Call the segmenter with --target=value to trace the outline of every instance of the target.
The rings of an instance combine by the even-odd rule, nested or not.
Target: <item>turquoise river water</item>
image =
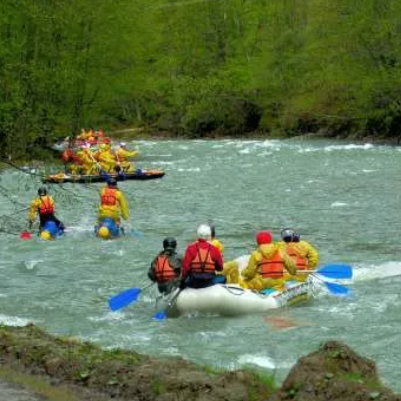
[[[0,216],[10,234],[1,234],[0,263],[0,323],[19,325],[31,321],[53,334],[76,336],[107,348],[120,347],[154,355],[171,355],[223,369],[235,369],[246,365],[269,371],[281,382],[299,357],[316,350],[320,344],[331,339],[344,341],[359,353],[376,361],[383,383],[400,392],[399,369],[401,354],[401,254],[399,234],[401,230],[400,198],[401,190],[401,148],[334,141],[295,139],[291,140],[141,141],[129,144],[142,152],[137,167],[165,169],[165,178],[149,181],[127,181],[119,184],[130,204],[132,227],[142,234],[113,241],[101,241],[92,235],[101,184],[48,186],[56,201],[57,214],[67,227],[67,236],[52,242],[19,239],[18,232],[26,222],[26,207],[40,185],[39,177],[13,169],[3,171],[0,176]],[[284,309],[273,313],[294,323],[296,328],[281,330],[270,323],[269,314],[230,318],[211,316],[195,316],[153,321],[155,289],[144,291],[137,302],[118,312],[108,310],[107,299],[127,288],[148,284],[146,273],[152,259],[160,249],[164,236],[176,236],[181,253],[194,238],[197,224],[214,220],[218,237],[225,245],[224,258],[228,260],[248,253],[254,242],[254,234],[261,229],[271,229],[277,238],[282,227],[296,227],[304,238],[318,248],[322,265],[334,261],[354,266],[353,297],[340,298],[327,295],[299,307]]]

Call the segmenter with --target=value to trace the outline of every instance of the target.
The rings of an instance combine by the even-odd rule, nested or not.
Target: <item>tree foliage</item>
[[[361,0],[353,2],[345,0],[258,0],[156,0],[152,2],[141,0],[1,0],[0,5],[0,140],[2,156],[22,157],[28,149],[39,149],[49,145],[59,138],[74,134],[82,127],[102,127],[107,129],[117,125],[147,125],[189,136],[205,136],[212,131],[227,135],[236,135],[255,130],[293,134],[328,127],[335,131],[348,130],[379,136],[400,136],[401,106],[401,1]]]

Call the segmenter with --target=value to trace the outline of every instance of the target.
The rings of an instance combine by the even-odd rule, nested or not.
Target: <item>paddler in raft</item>
[[[97,173],[97,163],[94,157],[94,153],[92,152],[90,144],[84,144],[86,145],[82,145],[80,149],[77,153],[77,157],[79,158],[79,163],[81,167],[81,173],[84,175],[93,175]]]
[[[50,222],[54,222],[56,227],[57,227],[56,231],[63,232],[65,228],[63,223],[58,219],[54,216],[55,210],[54,201],[52,197],[48,195],[46,187],[40,187],[38,190],[38,196],[32,200],[30,206],[28,216],[28,228],[31,229],[34,222],[36,218],[36,214],[38,214],[40,219],[39,234],[42,239],[47,240],[52,239],[52,235],[48,230],[44,230],[46,223]]]
[[[214,246],[223,254],[224,248],[224,246],[222,242],[216,238],[216,232],[214,224],[210,223],[209,225],[211,230],[211,239],[210,243]]]
[[[319,261],[319,255],[317,250],[310,244],[306,241],[300,240],[300,235],[291,228],[286,228],[281,231],[281,241],[277,244],[285,249],[286,253],[295,261],[298,271],[307,270],[315,270]],[[288,279],[299,281],[305,281],[309,274],[299,274],[295,276],[290,276],[286,275],[287,280]]]
[[[140,153],[137,151],[131,151],[127,150],[125,142],[120,142],[119,147],[114,151],[115,158],[117,165],[121,167],[123,173],[133,173],[135,169],[135,167],[128,159],[136,156]]]
[[[98,167],[100,167],[101,172],[111,173],[115,171],[116,171],[116,167],[117,163],[115,158],[111,150],[111,147],[109,143],[102,143],[99,147],[99,151],[95,153],[94,157],[98,163]]]
[[[178,255],[176,250],[177,246],[177,242],[175,238],[171,237],[168,237],[163,240],[163,249],[154,259],[148,272],[148,276],[150,280],[157,283],[159,292],[163,294],[168,294],[179,285],[183,260],[182,256]]]
[[[222,242],[218,239],[216,237],[216,233],[215,226],[213,223],[209,223],[209,224],[211,231],[211,239],[210,243],[218,249],[221,253],[222,257],[223,257],[224,246]],[[222,271],[216,271],[215,283],[225,283],[228,281]],[[223,269],[224,271],[224,266],[227,264],[225,263],[224,262]]]
[[[211,286],[216,284],[216,272],[221,272],[223,269],[223,259],[220,251],[209,242],[212,240],[211,235],[211,229],[209,225],[205,224],[201,224],[197,230],[197,240],[189,245],[187,248],[184,256],[182,274],[180,289],[183,289],[187,287],[199,289]]]
[[[292,277],[296,275],[297,269],[295,261],[289,256],[284,248],[278,243],[272,243],[272,234],[267,231],[262,231],[256,234],[256,240],[257,246],[256,250],[252,252],[246,268],[241,273],[243,281],[240,283],[242,287],[256,290],[260,292],[267,289],[283,290],[287,271]]]

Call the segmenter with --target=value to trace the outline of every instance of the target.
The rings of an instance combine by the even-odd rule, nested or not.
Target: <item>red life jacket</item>
[[[287,244],[286,249],[288,255],[295,261],[297,268],[298,269],[303,270],[307,269],[307,259],[298,254],[293,246],[290,245],[292,244]]]
[[[69,149],[67,149],[63,151],[61,157],[63,162],[66,163],[70,162],[72,159],[73,152]]]
[[[210,274],[215,274],[215,263],[211,255],[211,251],[212,245],[209,244],[208,247],[204,249],[197,246],[197,253],[195,257],[190,264],[190,272],[196,274],[203,274],[201,273]]]
[[[262,259],[257,265],[257,270],[260,275],[264,278],[278,279],[284,277],[284,261],[278,249],[269,260],[262,253]]]
[[[54,207],[53,202],[52,202],[50,197],[46,195],[47,196],[40,196],[40,199],[41,203],[38,210],[40,215],[44,215],[53,214],[54,212]]]
[[[177,275],[174,270],[170,265],[168,257],[165,255],[159,255],[156,259],[154,266],[154,271],[157,283],[165,283],[170,281],[176,277]]]
[[[101,205],[104,206],[113,206],[117,205],[117,196],[116,198],[117,189],[113,188],[106,188],[102,191],[101,200]]]

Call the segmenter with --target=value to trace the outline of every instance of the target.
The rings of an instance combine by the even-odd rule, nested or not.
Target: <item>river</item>
[[[20,240],[17,234],[26,220],[26,212],[19,211],[35,196],[40,183],[38,177],[13,169],[1,172],[0,213],[4,230],[5,215],[20,228],[8,227],[11,234],[3,234],[0,252],[0,323],[21,324],[32,321],[52,334],[74,336],[109,348],[120,347],[158,356],[173,355],[221,369],[235,369],[247,365],[270,371],[280,382],[298,359],[329,339],[343,340],[359,353],[376,361],[382,381],[396,391],[401,391],[398,372],[401,352],[401,256],[398,236],[401,230],[400,204],[401,184],[401,148],[326,140],[292,140],[144,141],[128,143],[128,147],[138,147],[142,155],[137,167],[165,169],[166,176],[160,180],[123,182],[118,185],[126,195],[130,206],[132,226],[139,234],[114,241],[101,241],[93,236],[100,184],[49,186],[51,194],[56,198],[57,215],[67,225],[67,236],[56,241]],[[225,245],[224,258],[228,260],[248,253],[254,245],[254,235],[260,229],[271,229],[277,240],[282,227],[294,227],[319,250],[321,264],[336,262],[351,264],[354,268],[353,297],[339,298],[328,295],[303,306],[280,311],[280,315],[298,326],[291,330],[279,330],[266,321],[266,315],[235,318],[193,316],[161,321],[153,321],[155,289],[144,291],[137,302],[119,312],[111,312],[106,304],[108,298],[129,287],[140,287],[148,283],[146,273],[152,258],[160,251],[164,236],[176,236],[180,252],[194,239],[197,225],[211,220],[215,223],[217,236]]]

